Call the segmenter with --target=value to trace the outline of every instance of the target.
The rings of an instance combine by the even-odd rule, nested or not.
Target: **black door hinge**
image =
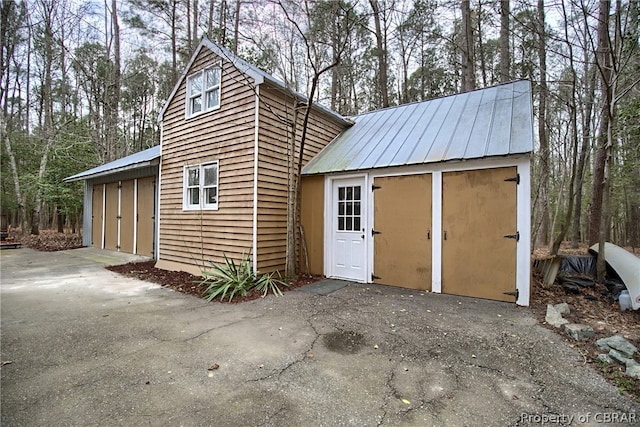
[[[372,191],[376,190],[381,188],[381,186],[373,185],[372,185]]]
[[[374,236],[378,234],[381,234],[381,231],[379,231],[372,229],[371,233],[373,237]]]
[[[510,295],[515,297],[517,302],[519,295],[519,291],[517,288],[515,291],[511,292],[507,292],[503,293],[506,295]]]
[[[507,182],[516,182],[516,184],[520,184],[520,175],[518,174],[514,177],[505,179],[504,181]]]
[[[515,239],[517,241],[519,241],[520,236],[519,232],[517,232],[514,234],[505,235],[502,237],[507,238]]]
[[[372,273],[371,276],[371,281],[373,282],[375,280],[381,279],[381,277],[377,276],[376,275]]]

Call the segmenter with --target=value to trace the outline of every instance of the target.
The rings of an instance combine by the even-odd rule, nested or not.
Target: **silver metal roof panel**
[[[63,179],[63,182],[71,182],[94,178],[106,175],[144,167],[157,163],[157,161],[160,157],[160,146],[158,145],[125,157],[96,167]]]
[[[533,151],[533,121],[531,87],[530,82],[524,80],[479,90],[417,103],[398,106],[354,116],[355,125],[341,134],[309,163],[303,170],[303,174],[313,174],[351,171],[395,166],[420,164],[527,153]]]

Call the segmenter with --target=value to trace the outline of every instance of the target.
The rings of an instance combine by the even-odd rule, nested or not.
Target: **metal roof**
[[[352,171],[396,166],[421,164],[528,153],[534,149],[531,83],[523,80],[456,95],[374,111],[353,117],[355,124],[340,135],[304,167],[303,174],[315,174]]]
[[[62,182],[70,182],[84,180],[102,176],[144,167],[157,163],[157,161],[160,157],[160,146],[158,145],[120,159],[96,167],[65,178]]]
[[[177,82],[167,100],[164,104],[158,116],[158,121],[161,122],[170,103],[177,91],[189,72],[193,63],[203,48],[206,47],[219,57],[231,63],[241,72],[251,77],[254,81],[256,86],[261,84],[266,81],[279,88],[289,93],[304,102],[308,99],[305,95],[294,90],[285,83],[239,57],[227,49],[213,42],[205,36],[204,36],[192,55],[190,60]],[[324,112],[345,124],[352,125],[351,121],[345,118],[338,113],[318,103],[314,102],[312,107]]]

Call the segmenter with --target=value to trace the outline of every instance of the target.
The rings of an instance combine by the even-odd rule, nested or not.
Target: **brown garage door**
[[[120,251],[128,253],[133,253],[134,249],[133,247],[134,225],[134,180],[128,180],[121,183],[120,206]]]
[[[117,182],[106,184],[105,213],[105,238],[104,236],[105,243],[104,248],[110,250],[117,250],[118,240],[118,189],[119,183]]]
[[[103,209],[103,185],[93,185],[92,206],[92,246],[99,248],[102,248],[102,231]]]
[[[431,290],[431,254],[432,250],[431,239],[432,207],[432,178],[430,174],[408,176],[380,177],[374,179],[374,205],[374,230],[379,233],[374,235],[374,273],[378,278],[374,282],[384,284],[424,290]]]
[[[155,193],[154,189],[155,185],[155,177],[147,177],[149,178],[138,179],[137,204],[137,219],[136,223],[137,229],[137,248],[136,253],[142,255],[152,257],[154,254],[154,243],[153,239],[154,233],[154,219]]]
[[[507,180],[516,177],[517,171],[515,167],[443,173],[443,190],[442,293],[483,298],[513,302],[515,297],[509,294],[516,290],[516,239],[503,237],[516,234],[516,182]]]

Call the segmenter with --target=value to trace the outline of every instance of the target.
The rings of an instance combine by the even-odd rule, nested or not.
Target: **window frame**
[[[219,202],[219,160],[204,163],[184,166],[183,173],[183,210],[188,211],[213,210],[218,210]],[[205,185],[205,169],[210,168],[215,166],[215,184],[211,185]],[[205,198],[208,189],[215,188],[216,195],[216,199],[215,203],[207,203]],[[190,185],[189,180],[191,170],[198,170],[198,185]],[[198,204],[191,203],[191,189],[198,189]]]
[[[222,73],[222,60],[213,65],[187,76],[185,110],[185,115],[186,119],[196,117],[211,111],[219,109],[221,105]],[[211,71],[217,71],[218,75],[217,83],[207,87],[207,73]],[[217,90],[218,92],[218,101],[216,105],[208,106],[208,100],[209,94]],[[197,92],[192,93],[193,83],[196,79],[200,79],[201,85],[201,89]],[[193,101],[199,98],[201,107],[199,111],[193,112]]]

